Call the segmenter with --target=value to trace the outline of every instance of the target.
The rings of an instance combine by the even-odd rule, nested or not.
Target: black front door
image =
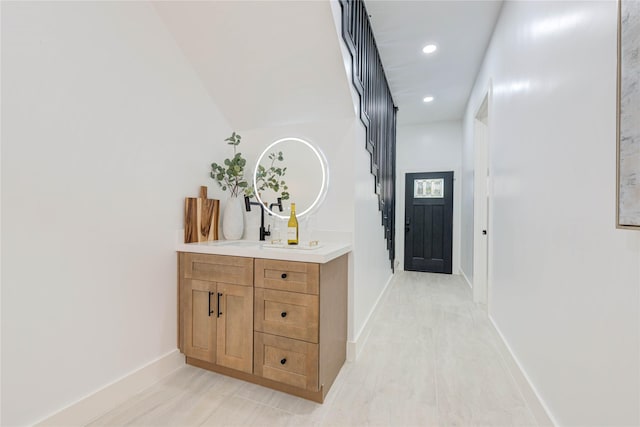
[[[453,200],[453,172],[434,172],[432,173],[407,173],[405,189],[405,237],[404,266],[405,270],[443,273],[452,274]]]

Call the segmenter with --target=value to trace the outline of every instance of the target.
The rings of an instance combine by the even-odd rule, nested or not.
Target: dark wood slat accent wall
[[[394,104],[373,34],[364,2],[360,0],[339,0],[342,10],[342,36],[352,57],[352,78],[353,84],[360,97],[360,118],[366,129],[366,148],[371,157],[370,169],[375,178],[375,192],[378,196],[379,204],[392,270],[394,269],[395,249],[395,184],[396,162],[396,124],[397,108]]]

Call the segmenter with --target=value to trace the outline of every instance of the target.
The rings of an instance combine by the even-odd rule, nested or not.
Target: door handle
[[[220,298],[223,294],[221,293],[217,293],[217,307],[218,311],[217,316],[218,317],[223,314],[220,310]]]
[[[210,317],[213,312],[211,309],[211,297],[213,294],[214,293],[209,291],[208,294],[208,316]]]
[[[482,234],[485,235],[487,235],[487,230],[482,230]]]
[[[405,232],[409,232],[410,230],[410,223],[411,219],[410,217],[406,217],[405,222]]]

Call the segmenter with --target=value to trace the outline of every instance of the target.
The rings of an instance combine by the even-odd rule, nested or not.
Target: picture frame
[[[640,5],[640,1],[618,0],[617,92],[617,121],[616,125],[617,167],[616,228],[631,229],[640,230]]]

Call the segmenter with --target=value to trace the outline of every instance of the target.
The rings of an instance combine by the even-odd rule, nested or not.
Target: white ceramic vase
[[[244,231],[243,204],[242,198],[235,196],[230,196],[226,202],[223,214],[222,223],[222,231],[226,240],[237,240],[241,239]]]

